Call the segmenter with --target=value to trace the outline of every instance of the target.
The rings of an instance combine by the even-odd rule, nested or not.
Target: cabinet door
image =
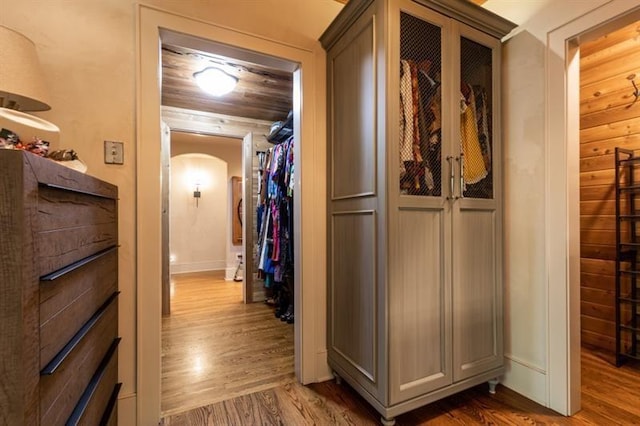
[[[457,198],[453,201],[453,345],[454,380],[458,381],[503,365],[502,352],[503,316],[502,306],[501,187],[501,158],[499,114],[499,84],[500,44],[498,40],[456,22],[452,33],[456,35],[452,49],[454,54],[454,96],[460,101],[451,111],[458,124],[453,126],[457,164],[455,178]]]
[[[329,122],[328,231],[328,356],[330,365],[354,385],[379,400],[383,400],[385,374],[381,355],[384,335],[383,317],[380,313],[381,294],[380,269],[384,267],[379,247],[382,243],[379,216],[380,191],[377,184],[385,180],[378,180],[378,133],[376,125],[378,121],[378,83],[377,79],[378,59],[376,39],[380,39],[380,12],[374,3],[359,16],[340,37],[327,53],[329,97]]]
[[[451,78],[446,68],[448,57],[445,40],[449,31],[449,19],[411,1],[391,2],[391,24],[389,94],[389,167],[391,172],[389,221],[390,243],[390,281],[388,287],[390,302],[390,361],[390,400],[392,404],[407,400],[446,386],[452,383],[450,269],[450,202],[446,199],[449,189],[443,190],[443,157],[447,155],[442,143],[443,107],[448,105],[448,100],[442,98],[443,87],[449,87]]]

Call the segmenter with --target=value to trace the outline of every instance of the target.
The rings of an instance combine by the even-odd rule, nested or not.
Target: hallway
[[[224,281],[223,272],[202,272],[172,276],[171,301],[172,311],[170,316],[162,318],[162,415],[165,416],[270,388],[295,381],[293,325],[276,319],[271,308],[262,303],[257,303],[246,305],[242,303],[242,282]]]

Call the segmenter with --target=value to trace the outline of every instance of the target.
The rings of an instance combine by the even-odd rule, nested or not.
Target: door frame
[[[580,410],[581,377],[580,366],[580,221],[579,196],[579,58],[579,43],[586,38],[593,37],[596,31],[604,29],[614,21],[618,26],[621,19],[628,19],[631,13],[640,12],[640,7],[631,5],[627,0],[613,0],[548,33],[546,57],[546,156],[545,160],[546,168],[545,184],[546,202],[546,234],[547,316],[548,355],[547,406],[564,415],[571,415]]]
[[[136,129],[137,150],[136,169],[136,230],[137,386],[137,425],[158,424],[161,413],[161,245],[161,226],[160,93],[160,34],[163,29],[226,45],[274,60],[280,58],[299,65],[294,72],[294,127],[296,168],[294,214],[299,219],[294,224],[294,255],[295,321],[294,325],[296,378],[304,384],[328,379],[331,374],[326,362],[326,246],[324,213],[326,209],[324,173],[326,160],[325,115],[325,57],[318,42],[311,48],[298,47],[180,15],[145,5],[137,5],[137,79],[136,96],[137,100]],[[305,181],[304,193],[300,186]]]

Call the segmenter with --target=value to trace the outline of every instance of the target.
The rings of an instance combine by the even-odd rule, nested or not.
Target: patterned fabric
[[[295,185],[294,172],[294,145],[293,136],[285,141],[269,149],[264,157],[264,172],[262,188],[265,194],[259,198],[258,212],[263,212],[264,218],[258,222],[261,226],[258,247],[259,259],[259,275],[264,276],[269,284],[272,280],[276,284],[284,281],[293,269],[292,243],[293,227],[292,213],[290,209]]]
[[[468,86],[462,90],[461,103],[461,149],[463,156],[463,175],[465,184],[474,184],[485,178],[488,174],[479,138],[477,123],[475,97],[473,91]],[[469,97],[464,97],[466,93]]]

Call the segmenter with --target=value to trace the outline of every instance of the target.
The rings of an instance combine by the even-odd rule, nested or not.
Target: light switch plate
[[[123,142],[109,141],[104,141],[104,162],[107,164],[124,164],[124,151]]]

